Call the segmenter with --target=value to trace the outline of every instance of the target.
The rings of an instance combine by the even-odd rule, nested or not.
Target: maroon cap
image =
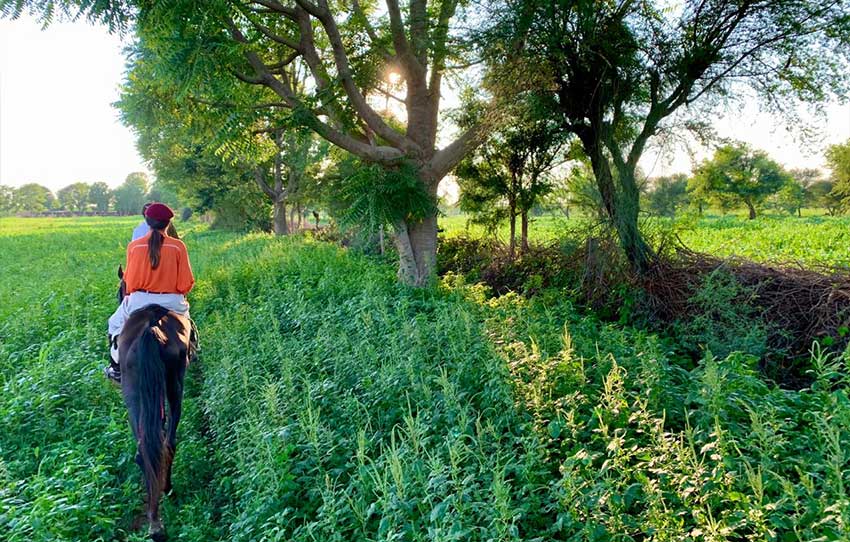
[[[173,218],[174,214],[172,210],[166,205],[162,203],[152,203],[145,211],[145,216],[152,219],[166,222]]]

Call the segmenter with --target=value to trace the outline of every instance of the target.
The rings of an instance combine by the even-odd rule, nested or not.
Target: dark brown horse
[[[118,341],[122,391],[129,415],[130,424],[137,443],[136,461],[142,471],[147,493],[146,514],[151,536],[156,541],[166,540],[165,530],[159,515],[159,502],[162,495],[171,491],[171,469],[176,447],[177,428],[181,415],[184,378],[189,359],[190,324],[187,318],[157,305],[150,305],[132,313],[126,321]],[[122,281],[118,300],[124,297],[124,285]],[[119,278],[124,277],[119,267]]]

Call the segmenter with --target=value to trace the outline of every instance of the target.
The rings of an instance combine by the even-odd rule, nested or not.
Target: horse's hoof
[[[165,542],[167,539],[167,535],[164,527],[160,525],[158,528],[151,527],[150,534],[150,538],[155,542]]]

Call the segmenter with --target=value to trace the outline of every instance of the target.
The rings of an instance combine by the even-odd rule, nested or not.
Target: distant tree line
[[[765,209],[801,216],[803,208],[820,208],[832,217],[844,213],[850,206],[850,141],[828,147],[826,151],[827,173],[817,169],[795,169],[787,170],[765,153],[740,142],[731,142],[718,147],[713,156],[698,165],[690,177],[684,174],[658,177],[647,180],[644,195],[646,209],[656,215],[672,217],[682,210],[692,209],[701,214],[710,206],[724,212],[737,208],[746,208],[749,219],[754,219],[760,210]]]
[[[55,194],[46,187],[36,183],[28,183],[16,188],[0,184],[0,214],[33,213],[43,213],[53,211],[65,211],[73,213],[97,212],[101,213],[114,212],[120,214],[138,214],[146,201],[160,201],[176,207],[180,206],[180,199],[173,191],[156,182],[151,183],[147,174],[143,172],[135,172],[128,175],[124,182],[113,190],[104,182],[85,183],[75,182],[59,190]]]

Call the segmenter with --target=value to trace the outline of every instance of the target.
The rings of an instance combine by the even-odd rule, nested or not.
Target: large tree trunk
[[[290,234],[287,221],[286,199],[282,197],[278,197],[273,203],[273,228],[274,234],[279,236]]]
[[[521,212],[521,253],[525,253],[528,252],[529,248],[528,238],[529,234],[529,228],[528,209],[523,209]]]
[[[753,221],[756,217],[756,211],[754,206],[751,201],[745,200],[745,203],[748,209],[748,219]]]
[[[591,163],[606,213],[611,220],[617,234],[621,246],[633,270],[642,274],[649,269],[652,254],[652,250],[643,238],[638,227],[639,207],[639,193],[634,177],[634,172],[626,167],[618,172],[620,189],[619,193],[615,185],[609,160],[596,140],[591,136],[582,139],[584,150],[591,159]]]
[[[430,284],[436,273],[437,232],[438,232],[437,215],[436,208],[432,214],[422,219],[410,219],[402,220],[394,224],[394,239],[399,255],[399,268],[398,275],[400,282],[417,287],[423,287]],[[427,171],[420,171],[420,182],[426,185],[429,196],[435,201],[437,197],[437,188],[439,179],[435,179],[428,175]]]
[[[435,214],[420,221],[401,221],[395,224],[395,243],[399,253],[399,266],[398,277],[401,282],[408,285],[420,287],[428,285],[434,276],[436,269],[437,218]]]

